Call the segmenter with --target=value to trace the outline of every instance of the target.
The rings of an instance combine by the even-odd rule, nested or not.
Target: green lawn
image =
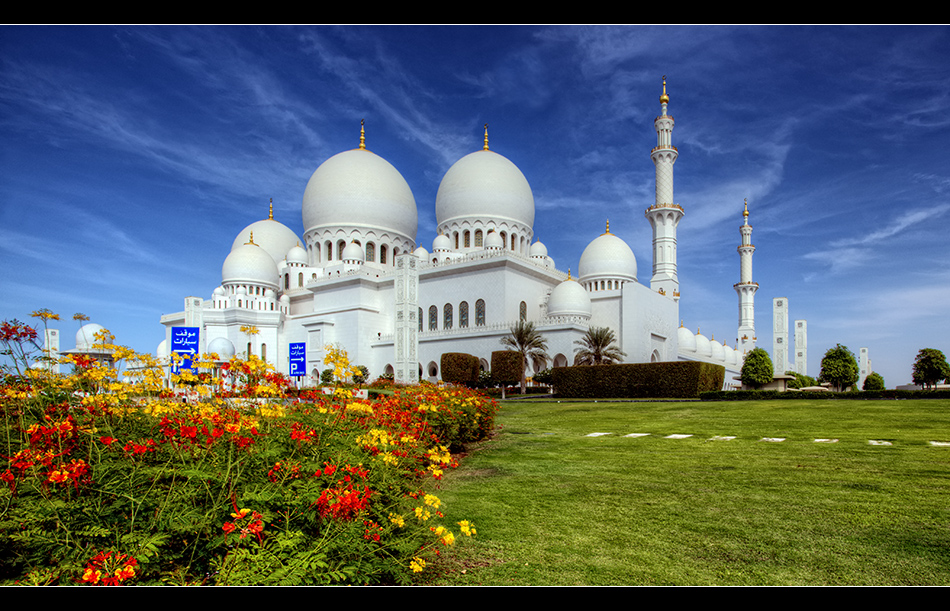
[[[452,518],[474,520],[478,536],[452,548],[426,577],[427,583],[464,585],[950,585],[950,447],[931,446],[930,441],[950,442],[950,402],[919,400],[895,401],[645,402],[545,402],[505,401],[499,414],[498,436],[472,449],[458,470],[448,474],[440,494]],[[815,438],[838,439],[836,443],[816,443]],[[693,435],[685,439],[666,439],[671,434]],[[869,440],[888,441],[891,445],[870,445]],[[637,439],[624,436],[632,433],[650,433]],[[784,442],[768,442],[762,438],[785,438]],[[736,436],[731,440],[713,440],[717,436]]]

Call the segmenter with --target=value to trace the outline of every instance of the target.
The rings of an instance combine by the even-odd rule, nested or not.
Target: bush
[[[491,366],[491,375],[492,379],[496,384],[505,385],[520,383],[523,375],[525,366],[521,352],[507,351],[496,351],[492,352]]]
[[[463,385],[470,388],[474,387],[479,383],[480,366],[480,362],[478,358],[472,355],[463,353],[445,353],[441,355],[440,364],[440,369],[442,373],[442,380],[447,383]]]
[[[554,394],[559,397],[582,398],[616,397],[637,398],[697,398],[701,392],[722,389],[726,370],[723,366],[693,361],[678,361],[676,362],[560,367],[553,369]]]

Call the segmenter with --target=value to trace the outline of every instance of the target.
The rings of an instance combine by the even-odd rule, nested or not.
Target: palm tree
[[[526,369],[529,358],[534,365],[536,370],[544,367],[549,359],[547,352],[547,342],[536,328],[532,322],[520,321],[510,328],[510,335],[503,337],[500,342],[508,349],[519,352],[522,356],[521,395],[526,393]]]
[[[614,332],[606,327],[592,327],[587,331],[582,339],[573,343],[582,347],[575,349],[574,365],[591,365],[612,364],[621,362],[626,354],[619,349],[614,343],[616,339]]]

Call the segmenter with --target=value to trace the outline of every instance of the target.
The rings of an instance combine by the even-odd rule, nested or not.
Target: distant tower
[[[788,307],[787,298],[782,297],[773,299],[773,353],[772,358],[775,375],[783,375],[788,368]]]
[[[872,371],[871,363],[868,352],[868,348],[862,347],[859,352],[859,377],[856,388],[859,389],[863,389],[863,385],[866,378]]]
[[[743,356],[755,348],[756,341],[754,317],[754,296],[758,288],[758,284],[752,280],[752,258],[755,248],[751,241],[752,228],[748,223],[748,205],[746,200],[744,204],[743,223],[740,227],[741,243],[737,250],[740,256],[740,282],[734,285],[739,298],[739,322],[737,342],[737,348]]]
[[[56,374],[60,373],[60,364],[57,362],[60,357],[60,339],[59,330],[55,329],[46,329],[44,335],[44,344],[43,355],[55,360],[44,362],[43,367],[49,371]]]
[[[795,371],[802,375],[807,375],[807,320],[795,320],[794,340],[795,352]]]
[[[679,153],[670,141],[674,123],[673,117],[667,114],[668,96],[666,92],[666,77],[663,76],[663,92],[660,98],[662,114],[655,119],[655,127],[657,134],[657,146],[652,149],[651,156],[656,168],[656,203],[644,212],[653,229],[653,274],[650,288],[676,300],[680,299],[676,253],[677,249],[676,228],[684,213],[683,207],[673,203],[673,166]]]

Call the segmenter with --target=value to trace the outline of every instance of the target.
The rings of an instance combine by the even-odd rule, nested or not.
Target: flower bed
[[[449,449],[486,436],[493,426],[495,403],[468,390],[428,386],[396,389],[393,395],[370,401],[309,391],[293,399],[283,399],[287,383],[259,362],[233,360],[219,377],[188,374],[176,379],[179,391],[158,390],[154,365],[127,368],[134,380],[120,382],[115,368],[92,361],[74,361],[74,374],[60,377],[37,369],[23,369],[21,376],[8,376],[0,391],[3,429],[0,470],[0,583],[53,584],[406,584],[445,547],[475,530],[468,521],[448,519],[435,492],[444,470],[457,465]],[[136,361],[132,352],[116,351],[117,360]],[[182,403],[184,388],[192,399]]]

